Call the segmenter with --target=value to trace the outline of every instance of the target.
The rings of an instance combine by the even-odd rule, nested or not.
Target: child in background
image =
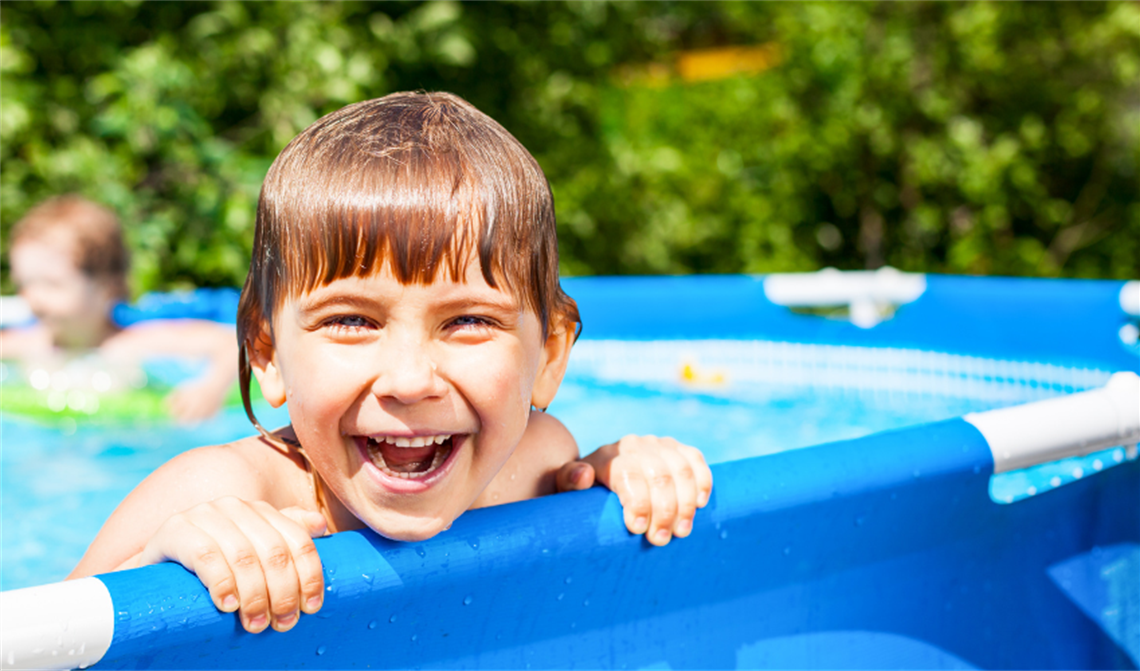
[[[219,610],[238,612],[247,631],[287,630],[322,604],[323,573],[311,536],[367,527],[390,539],[414,541],[436,536],[468,509],[590,487],[596,479],[620,495],[628,530],[659,546],[690,533],[695,511],[710,499],[712,476],[699,451],[669,439],[627,437],[578,460],[578,446],[562,424],[542,411],[556,395],[579,327],[578,309],[559,285],[555,221],[551,192],[539,165],[506,129],[450,93],[402,93],[349,106],[317,121],[285,147],[266,177],[258,207],[253,257],[238,313],[242,387],[251,420],[261,435],[226,445],[199,448],[180,455],[151,475],[119,506],[71,577],[168,561],[178,561],[202,580]],[[292,425],[271,433],[259,425],[248,402],[251,373],[272,405],[287,403]]]
[[[147,358],[170,357],[207,360],[204,373],[179,385],[167,398],[171,415],[180,422],[192,422],[207,418],[218,411],[237,375],[238,350],[232,327],[204,320],[149,320],[121,329],[110,317],[115,305],[127,299],[128,254],[117,217],[106,208],[76,195],[52,198],[34,207],[13,227],[10,260],[12,278],[37,321],[32,327],[0,330],[0,356],[52,368],[68,357],[96,350],[110,364],[137,365]]]

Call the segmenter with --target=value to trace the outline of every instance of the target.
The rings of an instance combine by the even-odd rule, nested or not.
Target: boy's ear
[[[267,328],[263,326],[248,342],[248,354],[250,367],[259,384],[263,397],[275,408],[279,407],[286,402],[285,386],[277,360],[275,347]]]
[[[570,352],[576,336],[575,323],[562,318],[551,324],[551,329],[544,343],[542,357],[534,385],[531,403],[537,408],[546,409],[553,400],[564,376],[568,363]]]

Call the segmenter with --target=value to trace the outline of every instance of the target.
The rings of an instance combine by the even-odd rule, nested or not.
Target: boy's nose
[[[437,373],[437,367],[430,355],[422,347],[410,346],[401,346],[394,344],[387,347],[379,374],[372,385],[372,393],[381,399],[389,398],[405,405],[440,396],[446,392],[443,381]]]

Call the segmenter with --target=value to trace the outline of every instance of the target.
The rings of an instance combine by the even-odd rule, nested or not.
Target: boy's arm
[[[654,545],[666,545],[672,538],[689,536],[696,510],[707,505],[712,489],[711,472],[700,451],[670,438],[650,436],[627,436],[580,459],[577,442],[561,422],[549,414],[532,411],[526,432],[512,456],[472,507],[477,508],[533,498],[558,492],[588,489],[597,482],[617,493],[623,506],[625,523],[631,533],[642,534]]]
[[[106,354],[136,358],[150,356],[166,356],[205,359],[208,367],[202,374],[181,384],[170,395],[168,399],[173,417],[180,422],[195,422],[210,417],[221,408],[230,389],[237,377],[238,345],[233,327],[211,321],[194,319],[148,321],[133,325],[116,336],[103,347]]]
[[[325,533],[325,520],[320,514],[296,506],[296,497],[286,477],[284,486],[265,488],[263,480],[267,471],[273,477],[273,464],[250,456],[241,446],[249,440],[236,444],[199,448],[176,457],[149,476],[117,508],[68,579],[174,560],[196,574],[208,589],[216,606],[225,613],[239,610],[244,628],[255,633],[271,625],[278,631],[291,629],[301,611],[311,613],[320,608],[323,584],[320,562],[310,537]]]

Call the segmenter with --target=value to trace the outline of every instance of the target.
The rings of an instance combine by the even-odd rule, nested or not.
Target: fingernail
[[[698,507],[704,507],[708,502],[709,498],[709,494],[703,491],[698,493],[698,499],[697,503]]]
[[[675,531],[676,535],[683,535],[688,533],[691,529],[691,522],[688,520],[680,520],[675,526]]]
[[[577,482],[585,475],[586,471],[586,465],[579,465],[572,469],[570,476],[571,482]]]
[[[222,602],[222,610],[227,612],[231,612],[238,607],[238,601],[234,595],[227,595]]]
[[[668,529],[662,528],[655,533],[655,538],[658,542],[663,543],[668,542],[671,536],[671,533]]]
[[[314,596],[307,600],[306,605],[309,610],[314,611],[320,608],[321,604],[321,598],[318,596]]]
[[[277,617],[276,621],[279,626],[288,626],[292,625],[294,621],[296,621],[298,614],[297,612],[293,612],[282,616]]]
[[[263,614],[250,618],[249,623],[249,628],[259,630],[265,627],[267,623],[267,616]]]
[[[639,534],[643,533],[647,530],[648,524],[648,520],[645,516],[640,516],[635,519],[634,524],[634,531]]]

